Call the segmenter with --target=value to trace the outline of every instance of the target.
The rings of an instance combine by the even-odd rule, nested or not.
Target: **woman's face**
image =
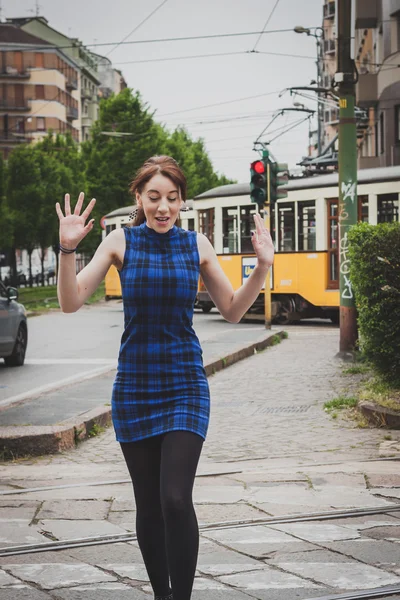
[[[179,215],[183,202],[180,196],[180,192],[176,185],[168,178],[160,174],[155,174],[147,183],[140,194],[136,192],[136,198],[138,206],[142,206],[145,214],[147,225],[156,231],[162,233],[166,232],[173,227]]]

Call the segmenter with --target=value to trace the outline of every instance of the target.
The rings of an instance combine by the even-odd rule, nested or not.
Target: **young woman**
[[[75,252],[79,243],[93,228],[93,218],[85,225],[95,203],[93,198],[82,213],[84,197],[82,192],[72,214],[69,195],[65,196],[64,215],[58,202],[56,208],[60,223],[60,264],[58,278],[58,298],[63,312],[76,312],[97,288],[112,264],[119,270],[122,288],[125,322],[112,398],[113,424],[133,483],[137,513],[136,524],[138,541],[156,600],[190,600],[197,561],[199,540],[198,525],[192,502],[192,492],[196,470],[208,426],[210,401],[208,384],[203,366],[201,347],[192,326],[193,308],[200,274],[219,312],[229,322],[238,322],[257,297],[264,283],[274,255],[273,242],[259,215],[254,215],[255,231],[252,238],[258,261],[251,275],[242,287],[235,292],[219,265],[214,249],[204,235],[181,229],[176,225],[181,207],[186,199],[186,179],[176,161],[168,156],[157,156],[149,159],[139,170],[130,187],[138,208],[133,226],[114,230],[102,241],[90,263],[76,276]]]

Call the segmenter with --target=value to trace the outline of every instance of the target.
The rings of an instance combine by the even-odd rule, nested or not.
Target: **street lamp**
[[[319,27],[310,28],[306,28],[302,26],[295,26],[293,31],[300,34],[304,33],[315,38],[316,39],[317,53],[317,59],[316,63],[317,67],[317,88],[321,87],[321,70],[320,66],[321,62],[321,47],[322,49],[321,41],[324,32],[323,28]],[[318,142],[317,140],[318,148],[318,156],[321,152],[321,110],[319,98],[319,90],[317,93],[317,108]]]

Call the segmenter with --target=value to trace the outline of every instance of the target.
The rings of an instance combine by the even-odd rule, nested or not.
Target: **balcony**
[[[28,100],[24,99],[17,99],[0,99],[0,112],[26,112],[32,110],[28,103]]]
[[[25,143],[29,142],[29,138],[27,137],[26,133],[18,133],[12,132],[5,130],[0,130],[0,143],[17,143],[15,144],[21,143]]]
[[[379,3],[375,0],[356,0],[356,15],[355,26],[357,29],[361,29],[376,28],[378,23],[378,19]]]
[[[323,9],[323,13],[324,19],[333,19],[335,16],[335,2],[329,1],[328,3],[324,5]]]
[[[25,70],[20,71],[16,68],[9,66],[8,66],[0,72],[0,78],[25,79],[29,79],[30,77],[30,72],[29,72]]]
[[[82,88],[81,91],[81,97],[87,99],[92,99],[93,95],[93,92],[88,88]]]
[[[90,116],[86,115],[87,116],[82,116],[81,122],[81,126],[91,128],[93,124],[93,120]]]
[[[78,108],[67,106],[66,109],[66,113],[67,119],[75,120],[78,119]]]
[[[359,79],[356,85],[356,91],[357,105],[363,108],[366,108],[373,105],[377,102],[378,98],[377,81],[377,74],[366,73],[364,74],[359,74]]]
[[[67,78],[66,85],[67,89],[77,90],[78,88],[78,82],[77,78],[73,78],[69,77],[71,78]]]
[[[336,46],[335,41],[334,39],[327,39],[329,40],[324,40],[324,53],[327,54],[335,54],[336,50]]]

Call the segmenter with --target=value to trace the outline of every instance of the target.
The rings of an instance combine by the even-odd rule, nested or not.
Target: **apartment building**
[[[101,83],[99,76],[97,60],[93,54],[76,38],[71,38],[56,30],[50,26],[47,19],[38,15],[37,17],[19,18],[15,18],[7,19],[7,23],[11,23],[22,30],[32,35],[36,36],[61,49],[79,68],[78,83],[79,107],[77,121],[77,126],[79,129],[79,141],[89,140],[90,134],[90,129],[98,117],[99,105],[99,87]]]
[[[43,138],[49,129],[61,133],[70,132],[75,141],[79,141],[79,130],[77,126],[79,111],[79,99],[78,86],[79,66],[62,51],[53,47],[46,41],[26,32],[11,24],[0,24],[0,51],[1,55],[0,74],[0,149],[5,159],[15,146],[22,142],[34,141]]]
[[[108,98],[113,94],[117,94],[127,87],[127,84],[120,70],[114,68],[110,59],[108,58],[92,52],[92,54],[97,64],[98,76],[100,80],[99,91],[99,96],[103,98]]]
[[[360,168],[400,165],[400,4],[400,0],[357,0],[355,52],[359,75],[357,87],[357,104],[368,113],[368,125],[359,141],[359,160]]]
[[[355,23],[354,56],[358,80],[356,87],[356,113],[359,168],[368,168],[400,165],[400,0],[355,0]],[[323,7],[323,27],[324,35],[323,70],[322,81],[325,88],[330,88],[336,69],[336,45],[335,0],[325,0]],[[323,113],[323,144],[325,148],[336,143],[339,123],[339,113],[338,108],[327,103]]]

